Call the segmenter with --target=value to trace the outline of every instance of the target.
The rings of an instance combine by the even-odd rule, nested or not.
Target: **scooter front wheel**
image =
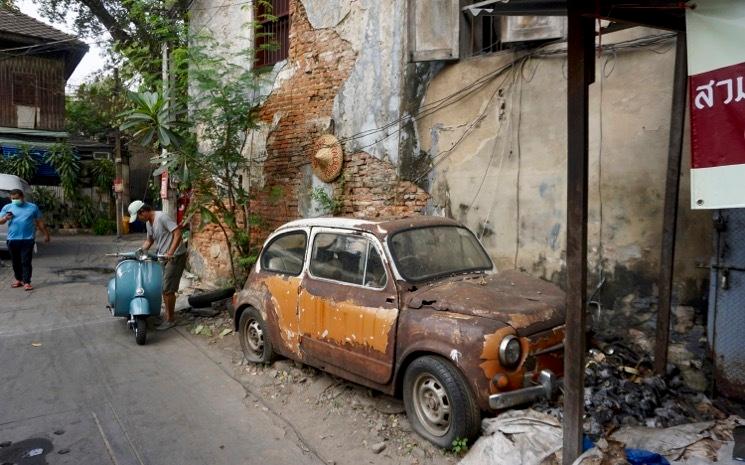
[[[137,345],[145,345],[147,338],[147,328],[146,319],[142,317],[136,318],[135,329],[135,337]]]

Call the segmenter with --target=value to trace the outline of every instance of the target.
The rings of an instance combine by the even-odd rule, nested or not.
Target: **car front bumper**
[[[489,396],[489,407],[495,410],[500,410],[531,402],[544,398],[552,398],[557,388],[561,383],[557,376],[550,370],[543,370],[539,373],[538,380],[538,384],[492,395]]]

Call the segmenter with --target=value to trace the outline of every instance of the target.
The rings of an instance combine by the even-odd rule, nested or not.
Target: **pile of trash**
[[[614,344],[600,344],[603,350],[593,349],[589,351],[585,372],[585,408],[589,416],[585,425],[586,432],[592,437],[599,437],[605,430],[614,429],[620,426],[644,426],[658,428],[673,426],[693,421],[709,421],[723,418],[727,415],[716,409],[704,394],[694,391],[686,386],[677,367],[670,366],[666,379],[654,374],[651,362],[648,358],[641,356],[626,346],[618,342]]]
[[[584,426],[585,433],[594,440],[622,426],[642,426],[654,428],[663,428],[693,422],[710,421],[725,418],[725,414],[715,407],[705,394],[692,390],[685,384],[677,367],[670,365],[666,379],[654,374],[651,360],[619,340],[593,342],[594,347],[588,351],[585,369],[585,385],[584,400],[586,415]],[[554,403],[543,402],[533,406],[537,409],[561,419],[561,409]]]
[[[708,465],[728,463],[742,455],[741,448],[745,451],[745,432],[739,432],[745,421],[735,415],[715,421],[691,423],[663,429],[623,426],[609,436],[593,441],[586,438],[583,444],[584,453],[575,461],[573,465]],[[496,417],[483,420],[481,436],[458,465],[557,465],[561,463],[563,435],[561,423],[552,416],[531,409],[507,411]]]

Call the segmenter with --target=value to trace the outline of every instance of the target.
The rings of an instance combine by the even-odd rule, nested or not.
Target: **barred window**
[[[255,44],[256,50],[256,67],[270,66],[287,58],[289,50],[289,33],[290,25],[289,0],[267,0],[257,2],[256,12],[258,25]]]

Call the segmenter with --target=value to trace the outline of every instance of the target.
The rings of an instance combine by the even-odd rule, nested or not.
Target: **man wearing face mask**
[[[7,243],[9,252],[11,256],[15,279],[10,287],[17,288],[23,287],[27,291],[34,290],[31,284],[32,268],[32,258],[37,228],[43,232],[45,236],[44,242],[50,242],[49,232],[44,223],[39,209],[35,204],[25,201],[23,191],[14,188],[10,193],[11,203],[4,206],[0,211],[0,224],[8,223]]]

